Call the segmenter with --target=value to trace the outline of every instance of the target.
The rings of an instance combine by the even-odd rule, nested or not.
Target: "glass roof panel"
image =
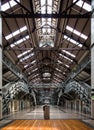
[[[73,60],[67,57],[60,53],[59,55],[64,58],[72,62],[73,62]]]
[[[77,57],[75,55],[65,50],[63,50],[63,52],[74,58]]]
[[[41,6],[45,5],[46,1],[47,0],[41,0]]]
[[[80,0],[75,4],[80,7],[81,7],[87,11],[91,11],[92,10],[91,5],[87,3],[82,0]],[[74,3],[76,0],[73,0]]]
[[[61,64],[62,64],[62,63],[59,59],[57,62]]]
[[[18,45],[23,42],[29,39],[29,35],[28,35],[23,38],[15,42],[10,45],[12,48],[16,46],[17,45]]]
[[[25,55],[31,51],[32,50],[28,50],[26,51],[25,51],[17,56],[19,58]]]
[[[34,53],[32,53],[28,55],[21,59],[20,58],[20,62],[24,62],[22,61],[26,60],[34,55]]]
[[[43,73],[43,77],[46,78],[46,77],[50,77],[52,75],[49,73]]]
[[[5,11],[11,8],[12,7],[13,7],[18,4],[13,0],[9,0],[11,1],[7,2],[1,6],[1,10],[4,11]],[[19,2],[20,2],[20,0],[16,0]]]
[[[48,0],[47,3],[48,1],[48,5],[52,6],[52,0]]]
[[[71,38],[65,35],[64,34],[64,39],[65,39],[76,45],[80,47],[84,46],[83,45]]]
[[[24,68],[26,68],[30,65],[34,65],[32,64],[36,63],[36,60],[34,60],[28,64],[24,65]]]
[[[57,68],[56,69],[57,71],[61,72],[63,71]]]
[[[38,29],[37,28],[37,33],[39,40],[39,47],[45,47],[43,46],[47,47],[46,46],[54,47],[54,40],[55,42],[54,38],[55,40],[56,30],[53,28],[56,28],[57,24],[57,19],[47,18],[39,18],[41,19],[36,19],[36,26]],[[45,13],[50,14],[53,12],[59,13],[58,12],[58,4],[54,4],[56,3],[58,3],[59,0],[57,0],[57,2],[55,0],[51,1],[53,0],[39,0],[41,1],[37,4],[39,4],[40,12],[40,13],[42,13],[43,14],[47,14]],[[37,12],[36,5],[37,7],[36,0],[34,4],[35,8],[35,12],[36,12],[39,13],[39,12]],[[56,5],[56,8],[53,6]]]
[[[6,40],[8,40],[14,36],[15,36],[24,31],[27,30],[27,27],[25,26],[21,28],[20,29],[13,32],[13,33],[6,36],[5,35]]]
[[[78,31],[67,25],[66,28],[68,30],[71,32],[72,32],[77,35],[86,40],[87,38],[87,36]]]
[[[66,67],[69,68],[69,65],[65,64]]]
[[[44,14],[46,13],[46,7],[44,6],[42,7],[41,8],[41,13]]]

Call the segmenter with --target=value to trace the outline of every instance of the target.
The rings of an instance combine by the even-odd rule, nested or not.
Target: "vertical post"
[[[79,112],[81,112],[81,100],[79,100]]]
[[[71,100],[71,111],[73,108],[73,102]]]
[[[94,12],[93,12],[91,20],[91,118],[93,118],[94,120],[94,97],[93,99],[94,95]],[[92,0],[91,5],[92,3],[92,12],[94,9],[94,0]]]
[[[0,119],[2,119],[2,22],[1,13],[0,16]],[[1,10],[1,0],[0,1],[0,12]]]
[[[66,109],[68,109],[68,100],[66,100]]]
[[[14,112],[14,100],[12,100],[12,112]]]
[[[76,100],[74,101],[75,105],[75,112],[76,110]]]

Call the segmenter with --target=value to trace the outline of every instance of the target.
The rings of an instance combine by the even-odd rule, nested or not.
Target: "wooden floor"
[[[3,128],[0,130],[94,130],[83,123],[78,120],[17,120],[15,121]]]

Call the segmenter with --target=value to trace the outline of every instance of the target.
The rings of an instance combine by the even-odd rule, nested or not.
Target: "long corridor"
[[[68,109],[61,108],[57,106],[50,106],[50,119],[89,119],[89,115],[87,115],[85,114],[86,115],[76,112],[78,111],[75,111]],[[8,119],[14,119],[12,120],[17,119],[44,119],[43,106],[37,106],[37,107],[31,110],[29,109],[17,112],[15,112],[9,115]]]
[[[25,130],[54,130],[68,130],[72,129],[77,130],[93,130],[94,128],[94,124],[92,121],[91,123],[90,116],[88,115],[79,113],[76,111],[71,110],[58,107],[59,106],[50,106],[50,120],[44,120],[43,106],[37,106],[37,107],[31,110],[29,109],[17,112],[11,113],[11,114],[7,116],[6,121],[8,120],[12,122],[13,123],[9,123],[5,128],[5,126],[4,124],[1,130],[14,130],[12,129],[20,130],[24,130],[23,128],[25,128]],[[47,127],[45,126],[49,126],[49,128]],[[71,124],[72,122],[72,126]],[[37,126],[39,127],[36,127]]]

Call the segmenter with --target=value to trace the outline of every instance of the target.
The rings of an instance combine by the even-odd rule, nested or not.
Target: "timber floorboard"
[[[0,130],[94,130],[94,129],[91,128],[79,120],[15,120],[15,121],[3,128]]]

